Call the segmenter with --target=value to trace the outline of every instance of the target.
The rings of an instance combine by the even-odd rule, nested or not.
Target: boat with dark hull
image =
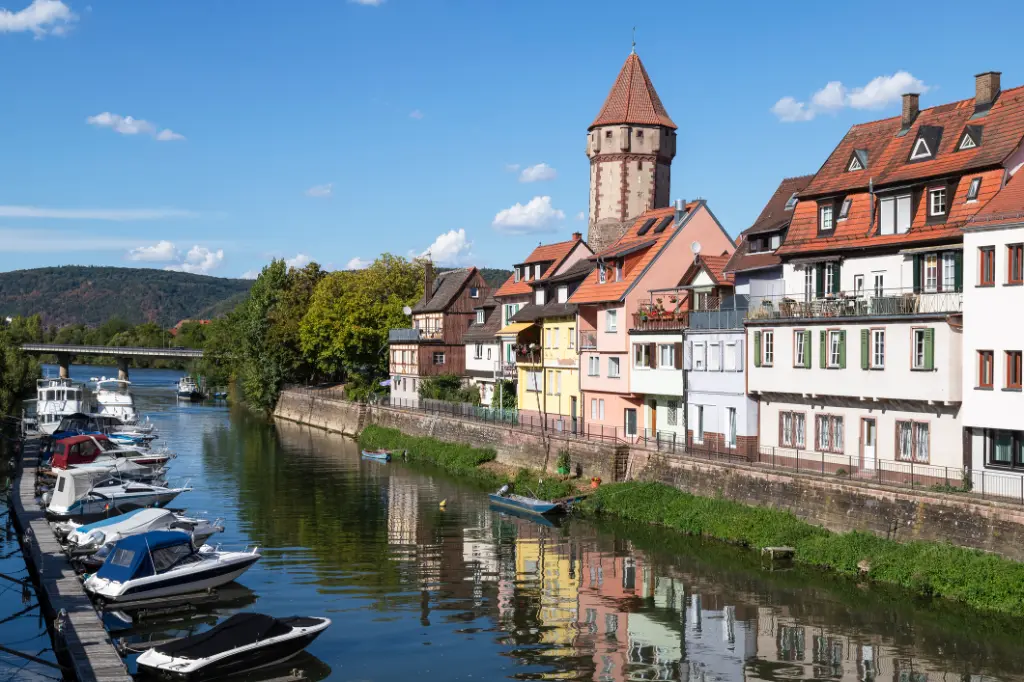
[[[151,678],[167,680],[214,680],[283,663],[298,655],[332,623],[328,618],[314,617],[299,617],[277,618],[257,613],[245,613],[234,615],[208,631],[149,649],[137,658],[139,672]]]

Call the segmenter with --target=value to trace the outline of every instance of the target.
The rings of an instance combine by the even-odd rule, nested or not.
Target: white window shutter
[[[725,365],[725,351],[726,347],[724,341],[719,341],[718,343],[719,349],[718,353],[719,357],[719,365],[718,367],[719,371],[724,371]]]
[[[684,350],[684,370],[692,370],[692,364],[693,346],[692,342],[688,342]]]
[[[735,367],[736,371],[743,371],[744,365],[744,340],[737,340],[735,347],[735,356],[736,354]]]

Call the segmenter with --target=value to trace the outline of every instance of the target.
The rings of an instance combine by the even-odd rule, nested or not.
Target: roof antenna
[[[636,27],[634,26],[632,30],[632,47],[631,54],[636,54],[636,49],[635,51],[636,44],[635,37]]]

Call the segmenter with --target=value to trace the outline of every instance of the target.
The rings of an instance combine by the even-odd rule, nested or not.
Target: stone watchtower
[[[600,112],[588,129],[587,154],[590,160],[590,186],[588,242],[596,253],[615,242],[641,213],[649,209],[669,207],[671,163],[676,153],[676,126],[665,110],[639,57],[633,51],[626,60]]]

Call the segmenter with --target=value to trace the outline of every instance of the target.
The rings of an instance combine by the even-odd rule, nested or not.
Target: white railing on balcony
[[[928,314],[949,314],[962,312],[963,292],[924,292],[901,288],[860,291],[843,291],[809,299],[803,296],[773,296],[751,297],[746,316],[747,320],[901,316],[908,316]]]

